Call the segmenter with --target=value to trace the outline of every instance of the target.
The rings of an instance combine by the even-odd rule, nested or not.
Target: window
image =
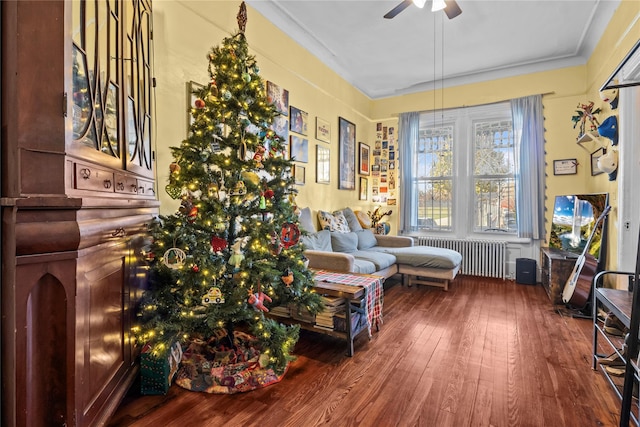
[[[403,156],[404,166],[411,170],[411,198],[405,206],[411,210],[411,223],[405,231],[426,231],[447,232],[463,237],[473,233],[516,233],[514,141],[510,103],[502,103],[484,106],[455,109],[438,112],[425,112],[420,115],[418,138],[409,156]]]

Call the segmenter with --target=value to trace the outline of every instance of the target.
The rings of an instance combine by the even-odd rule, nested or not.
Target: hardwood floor
[[[174,384],[166,396],[140,396],[132,390],[111,420],[111,426],[320,426],[533,426],[618,426],[619,401],[601,374],[591,369],[592,321],[558,314],[541,286],[522,285],[507,281],[470,277],[458,277],[447,292],[435,288],[392,285],[385,290],[384,323],[370,341],[363,335],[356,341],[354,358],[345,357],[346,343],[337,339],[303,330],[295,352],[298,357],[280,383],[253,392],[231,395],[214,395],[190,392]]]

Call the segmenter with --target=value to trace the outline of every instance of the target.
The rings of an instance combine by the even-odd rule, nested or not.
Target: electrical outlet
[[[630,221],[625,221],[624,226],[625,230],[630,230]]]

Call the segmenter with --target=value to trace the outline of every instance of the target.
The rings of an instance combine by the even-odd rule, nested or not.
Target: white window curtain
[[[544,155],[544,120],[541,94],[512,100],[511,104],[514,133],[516,182],[516,208],[518,237],[529,238],[537,241],[545,238],[544,224],[545,166]]]
[[[408,112],[399,114],[399,143],[400,153],[413,153],[413,145],[419,138],[419,133],[420,113],[416,112]],[[400,169],[401,174],[400,199],[403,206],[416,206],[417,202],[417,193],[414,189],[413,182],[413,171],[411,167],[407,167],[413,162],[404,162],[404,167]],[[411,229],[411,224],[415,224],[418,218],[411,218],[417,215],[416,209],[410,209],[402,208],[399,220],[399,230],[408,231]]]

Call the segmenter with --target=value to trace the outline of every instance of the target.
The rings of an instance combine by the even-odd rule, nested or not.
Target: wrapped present
[[[174,342],[168,349],[161,353],[155,352],[152,345],[148,343],[144,346],[141,352],[141,368],[140,372],[141,380],[141,395],[153,395],[166,394],[179,367],[180,362],[182,358],[182,348],[179,342]]]

